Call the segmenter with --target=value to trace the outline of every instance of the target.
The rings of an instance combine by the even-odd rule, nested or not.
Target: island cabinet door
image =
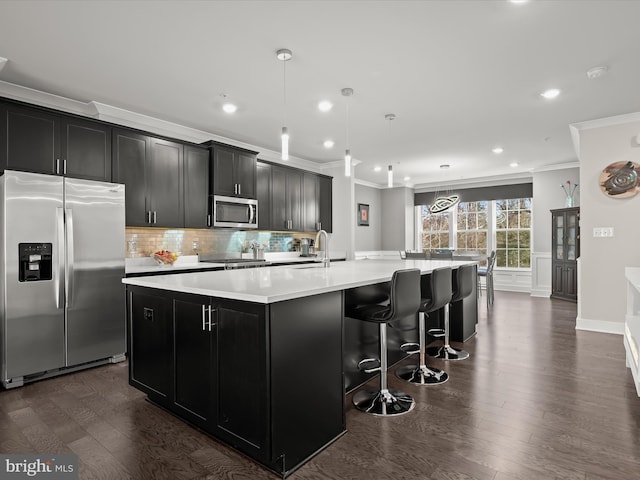
[[[228,300],[213,300],[215,315],[216,332],[215,343],[215,362],[217,382],[217,397],[215,419],[215,434],[240,450],[260,461],[265,461],[267,448],[267,427],[269,423],[269,413],[267,407],[267,393],[268,367],[266,359],[266,305]]]
[[[214,367],[213,347],[216,329],[213,309],[209,297],[175,294],[172,301],[173,315],[174,357],[174,408],[178,410],[182,416],[198,426],[205,428],[211,420],[214,410],[215,388],[216,384],[213,376]]]
[[[166,295],[159,291],[136,287],[128,287],[129,331],[129,362],[130,384],[145,392],[151,399],[167,407],[172,401],[172,353],[169,304]]]

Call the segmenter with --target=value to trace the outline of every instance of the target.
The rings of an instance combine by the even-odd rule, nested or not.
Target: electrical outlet
[[[593,230],[593,237],[596,238],[609,238],[614,236],[614,228],[612,227],[594,227]]]
[[[192,244],[192,248],[193,250],[197,250],[199,248],[199,244],[198,241],[193,241]]]

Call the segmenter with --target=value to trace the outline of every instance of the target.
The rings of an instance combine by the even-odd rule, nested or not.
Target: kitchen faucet
[[[322,262],[324,267],[327,268],[330,266],[329,249],[329,240],[328,233],[324,230],[319,230],[316,235],[315,241],[315,245],[318,246],[320,237],[324,234],[324,239],[322,244],[323,248],[323,255]]]

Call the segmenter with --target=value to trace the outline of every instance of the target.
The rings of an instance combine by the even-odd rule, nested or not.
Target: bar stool
[[[479,267],[477,271],[478,279],[478,292],[481,296],[482,289],[481,288],[481,278],[485,277],[485,285],[487,293],[487,307],[493,304],[494,300],[493,275],[493,270],[495,263],[496,256],[496,252],[497,251],[493,250],[487,260],[487,267]]]
[[[450,267],[434,269],[426,280],[426,284],[422,294],[427,299],[422,297],[419,312],[419,344],[411,343],[401,344],[401,349],[410,356],[419,352],[419,365],[409,365],[401,367],[396,371],[396,376],[411,383],[423,385],[436,385],[446,382],[449,377],[447,373],[439,369],[427,366],[425,361],[426,355],[426,318],[428,314],[448,305],[452,297],[452,271]]]
[[[433,329],[428,332],[433,336],[444,336],[444,341],[442,346],[436,346],[427,348],[427,354],[433,357],[448,360],[463,360],[469,357],[469,353],[463,350],[453,347],[449,344],[450,322],[449,308],[451,303],[462,300],[471,294],[476,277],[474,264],[458,266],[457,272],[455,288],[449,303],[444,306],[444,333],[442,329]]]
[[[387,382],[387,324],[401,318],[416,314],[420,306],[420,269],[405,269],[395,271],[392,277],[388,304],[384,305],[377,304],[361,305],[347,312],[350,317],[379,324],[379,333],[380,355],[379,366],[371,368],[366,368],[367,363],[378,363],[378,359],[365,359],[359,362],[358,367],[366,373],[380,372],[380,386],[378,391],[362,390],[353,395],[353,404],[361,411],[375,415],[386,416],[405,414],[412,410],[415,405],[413,398],[404,392],[388,389]]]

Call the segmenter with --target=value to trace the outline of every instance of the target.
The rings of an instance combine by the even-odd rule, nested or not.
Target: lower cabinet
[[[127,289],[128,307],[130,384],[146,393],[151,400],[277,472],[286,475],[345,432],[344,383],[342,373],[342,297],[340,292],[313,296],[308,306],[305,300],[294,300],[268,305],[173,292],[129,285]],[[304,321],[298,318],[296,312],[306,312]]]

